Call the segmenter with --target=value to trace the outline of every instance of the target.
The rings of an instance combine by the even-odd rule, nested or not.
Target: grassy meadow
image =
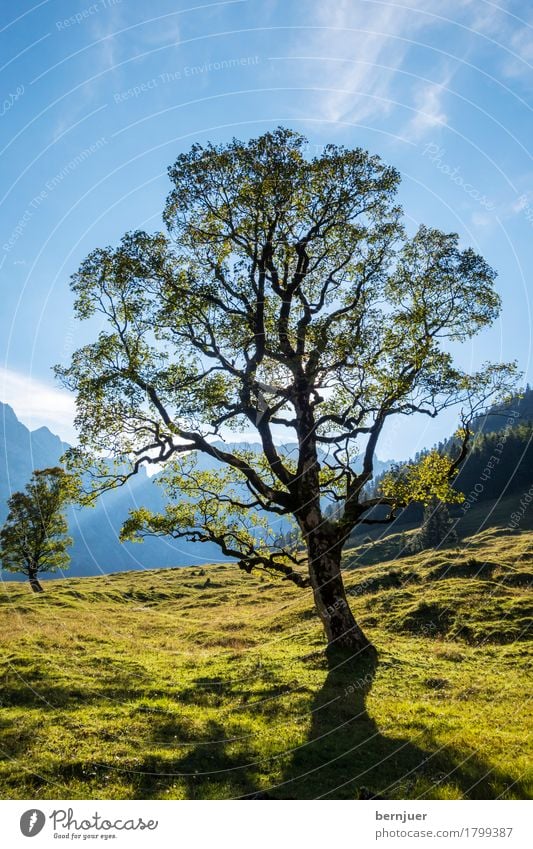
[[[8,581],[0,587],[0,793],[2,798],[198,799],[211,798],[382,798],[387,799],[530,798],[533,784],[527,741],[531,728],[531,657],[525,637],[532,611],[533,531],[490,526],[462,540],[460,546],[394,559],[397,536],[365,543],[346,554],[346,580],[352,606],[379,651],[378,663],[339,658],[327,665],[320,623],[314,614],[310,594],[278,580],[243,573],[233,564],[46,581],[44,595],[33,595],[27,585]]]

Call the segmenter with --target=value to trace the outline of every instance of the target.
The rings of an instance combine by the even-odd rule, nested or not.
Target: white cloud
[[[319,88],[333,89],[315,93],[314,104],[327,122],[373,120],[391,111],[397,71],[403,67],[410,49],[422,30],[435,24],[435,20],[422,13],[433,4],[430,0],[418,0],[418,7],[416,11],[399,3],[376,3],[365,0],[338,0],[334,4],[318,0],[308,6],[309,15],[307,19],[312,26],[323,27],[312,35],[308,30],[304,37],[298,36],[298,48],[305,48],[305,55],[311,60],[302,64],[303,74]]]
[[[440,83],[423,84],[415,93],[415,103],[416,113],[409,122],[404,132],[409,137],[419,138],[427,131],[436,127],[441,127],[447,124],[448,118],[443,106],[443,102],[453,75],[453,71],[447,71]]]
[[[6,368],[0,367],[0,401],[9,404],[14,410],[18,418],[32,430],[44,426],[48,427],[66,441],[73,442],[76,438],[73,422],[75,413],[74,397],[70,393],[36,379]]]
[[[504,77],[522,81],[531,87],[533,66],[533,18],[525,3],[514,3],[510,0],[500,0],[496,3],[482,3],[465,0],[469,12],[468,23],[472,30],[485,36],[489,40],[484,44],[491,52],[491,57]]]
[[[471,228],[476,235],[480,235],[494,228],[496,220],[493,216],[478,212],[474,212],[471,216]]]

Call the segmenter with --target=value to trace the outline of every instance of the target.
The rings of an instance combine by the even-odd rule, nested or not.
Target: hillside
[[[533,532],[491,527],[463,540],[461,547],[383,562],[356,566],[366,547],[348,552],[346,579],[354,609],[379,648],[378,666],[347,661],[330,670],[325,662],[323,636],[309,596],[298,588],[239,572],[233,563],[48,582],[42,598],[18,583],[3,584],[0,599],[0,644],[2,700],[0,783],[3,798],[393,798],[525,798],[533,791],[533,776],[527,772],[531,656],[526,637],[532,614]]]
[[[505,427],[506,421],[510,416],[516,417],[516,423],[529,423],[533,422],[533,391],[528,384],[520,397],[514,397],[506,404],[491,407],[484,416],[480,416],[475,423],[475,430],[485,433],[495,432],[500,430]]]
[[[457,529],[461,534],[463,528],[472,524],[465,515],[473,506],[475,516],[480,508],[486,524],[494,523],[491,517],[494,507],[500,512],[499,504],[507,504],[510,497],[519,504],[524,497],[530,498],[529,491],[532,485],[533,453],[533,392],[528,385],[522,396],[511,399],[507,405],[491,408],[485,416],[480,416],[474,423],[475,436],[469,453],[454,481],[454,487],[465,496],[465,504],[450,507],[451,516],[460,522],[461,527]],[[420,525],[423,514],[423,505],[415,503],[398,512],[395,527]],[[447,453],[453,457],[457,456],[459,445],[457,439],[453,437],[433,447],[443,454]],[[371,487],[371,494],[378,494],[382,476],[378,473]],[[416,453],[410,462],[418,462],[430,449]],[[365,532],[365,526],[360,526],[353,531],[354,538]],[[383,515],[377,507],[374,516]]]

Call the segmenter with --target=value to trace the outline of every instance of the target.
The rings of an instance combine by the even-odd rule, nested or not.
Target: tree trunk
[[[294,399],[298,422],[298,437],[300,453],[298,463],[298,496],[299,506],[295,514],[307,547],[308,565],[316,609],[324,627],[328,643],[327,651],[330,655],[341,651],[354,657],[366,649],[373,648],[352,614],[346,596],[341,571],[341,556],[343,544],[333,526],[323,518],[320,501],[320,465],[318,459],[316,443],[316,428],[312,406],[309,401],[310,393],[307,379],[304,374],[301,378],[302,392]]]
[[[355,655],[372,645],[356,621],[347,601],[341,570],[341,547],[333,542],[328,534],[315,530],[307,538],[309,570],[316,608],[324,627],[328,643],[328,650],[348,650]]]
[[[40,593],[45,592],[37,577],[37,572],[29,572],[29,580],[31,588],[35,593]]]

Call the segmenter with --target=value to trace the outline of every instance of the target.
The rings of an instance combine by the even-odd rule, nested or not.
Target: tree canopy
[[[164,464],[164,481],[173,499],[164,515],[155,516],[140,508],[126,522],[124,537],[162,533],[215,542],[246,569],[263,567],[312,590],[328,636],[349,625],[325,609],[344,599],[339,563],[342,547],[356,524],[375,521],[368,514],[378,502],[389,507],[388,522],[398,507],[414,499],[443,498],[468,450],[471,418],[505,393],[514,372],[513,364],[484,364],[476,374],[463,371],[452,360],[451,343],[465,342],[494,321],[500,309],[493,270],[473,249],[461,247],[459,236],[421,225],[412,236],[406,232],[397,198],[399,172],[368,152],[327,145],[320,157],[305,158],[305,137],[280,127],[251,141],[193,147],[168,170],[172,185],[163,214],[167,233],[128,232],[118,246],[94,250],[71,280],[80,319],[101,315],[106,324],[96,340],[75,352],[69,367],[57,369],[64,383],[76,392],[80,445],[68,453],[71,466],[93,474],[94,491],[119,484],[145,464]],[[366,495],[378,439],[391,417],[434,416],[457,404],[461,426],[458,456],[437,458],[431,468],[370,499]],[[279,517],[291,517],[306,545],[307,570],[297,549],[273,547]],[[231,433],[255,432],[261,451],[231,445]],[[199,452],[218,461],[216,471],[200,471],[195,460]],[[332,517],[323,515],[326,501],[339,505]],[[115,459],[113,471],[103,458]]]
[[[37,577],[40,572],[52,572],[68,567],[70,560],[67,549],[73,542],[67,535],[68,528],[64,513],[65,505],[76,496],[77,490],[73,477],[66,474],[62,468],[54,467],[35,471],[24,491],[12,493],[8,501],[9,513],[0,534],[0,558],[4,569],[13,572],[21,572],[28,576],[33,590],[43,591]]]

